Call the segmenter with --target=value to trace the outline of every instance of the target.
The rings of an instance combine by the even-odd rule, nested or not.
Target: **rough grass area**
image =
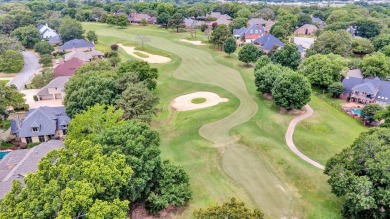
[[[199,104],[203,103],[207,101],[205,98],[195,98],[191,100],[191,103],[198,104]]]
[[[95,30],[99,37],[99,41],[108,45],[121,41],[124,45],[137,44],[134,33],[147,35],[152,41],[144,46],[146,51],[168,53],[172,59],[171,63],[155,65],[159,70],[158,86],[155,92],[161,98],[159,107],[163,110],[152,122],[152,128],[160,133],[162,156],[184,167],[190,177],[193,199],[178,218],[190,218],[194,209],[226,201],[233,196],[245,201],[252,207],[262,208],[269,218],[341,218],[341,200],[331,194],[326,177],[321,171],[302,160],[289,150],[284,138],[287,127],[294,116],[279,113],[279,108],[271,101],[266,100],[256,92],[254,84],[253,68],[242,68],[235,54],[230,57],[210,46],[200,48],[175,42],[187,37],[189,33],[176,33],[172,30],[167,30],[153,26],[144,27],[138,26],[130,26],[124,30],[104,24],[92,23],[85,23],[84,30]],[[300,130],[304,123],[300,124],[293,138],[297,146],[306,153],[305,147],[312,148],[302,138],[324,134],[316,146],[320,152],[313,150],[313,154],[307,153],[314,159],[322,156],[324,160],[334,155],[337,151],[349,145],[363,128],[351,118],[347,117],[324,102],[317,101],[313,97],[312,106],[317,116],[307,120],[319,121],[318,128],[323,132],[316,132],[312,129]],[[175,97],[200,90],[205,90],[217,93],[231,100],[225,104],[194,111],[174,112],[169,108],[169,104]],[[332,135],[332,141],[343,138],[336,151],[327,149],[329,143],[324,140]],[[351,131],[345,133],[333,127],[338,127],[345,121]],[[330,113],[334,118],[327,122]],[[207,39],[199,33],[198,38]],[[124,56],[120,54],[123,61]]]
[[[134,54],[142,58],[149,58],[149,56],[141,52],[135,51],[134,50]]]

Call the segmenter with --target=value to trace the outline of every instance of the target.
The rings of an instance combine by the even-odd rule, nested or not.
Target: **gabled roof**
[[[247,28],[243,27],[239,29],[233,29],[233,35],[242,36],[244,36],[245,32]]]
[[[312,21],[313,23],[317,23],[321,26],[325,25],[325,22],[319,18],[315,17],[312,17]]]
[[[264,27],[259,25],[253,25],[249,26],[245,31],[245,34],[260,34],[264,33]]]
[[[296,29],[298,30],[299,29],[313,29],[317,30],[318,29],[315,25],[309,24],[305,24],[300,27]]]
[[[0,198],[4,198],[4,197],[11,189],[13,180],[19,180],[22,182],[24,177],[29,173],[37,172],[38,166],[38,162],[51,151],[59,149],[64,147],[63,141],[57,140],[51,140],[51,141],[44,143],[38,145],[33,148],[29,149],[17,150],[12,151],[3,158],[0,162]]]
[[[40,31],[40,30],[44,25],[43,24],[39,24],[37,28],[38,31]]]
[[[253,41],[253,43],[258,44],[262,46],[263,50],[267,50],[268,51],[272,49],[275,46],[281,47],[284,46],[284,43],[282,42],[277,38],[271,34],[266,34]]]
[[[253,25],[262,25],[267,23],[267,20],[266,20],[262,18],[253,18],[248,21],[248,26]]]
[[[81,60],[77,58],[71,58],[70,60],[61,64],[60,64],[54,69],[55,77],[64,76],[73,76],[73,75],[78,68],[83,65],[84,62]]]
[[[86,51],[88,52],[81,51],[75,50],[77,51],[68,52],[70,53],[65,54],[65,61],[68,61],[73,58],[77,58],[85,62],[87,62],[93,59],[93,57],[97,56],[101,56],[105,55],[101,52],[96,50]]]
[[[352,88],[353,91],[357,91],[366,93],[371,94],[376,94],[378,91],[372,83],[368,82],[366,83],[364,83],[356,85]]]
[[[48,88],[55,88],[59,91],[57,92],[64,92],[65,90],[65,85],[69,80],[70,77],[68,76],[61,76],[54,79],[47,85],[40,90],[36,95],[38,96],[43,95],[49,95]]]
[[[148,14],[146,14],[134,12],[135,13],[131,13],[130,16],[129,20],[132,21],[141,22],[143,18],[144,19],[147,21],[152,17]]]
[[[13,133],[17,133],[18,137],[22,138],[23,137],[28,137],[46,135],[54,135],[57,128],[57,119],[61,116],[65,116],[70,122],[70,118],[66,115],[64,107],[38,107],[40,108],[30,110],[26,114],[26,118],[21,121],[14,121],[20,124],[16,124],[19,130],[14,130]],[[39,127],[38,131],[32,131],[32,127]]]
[[[50,38],[48,39],[50,40],[48,40],[50,44],[59,44],[63,41],[61,40],[59,35],[58,35]]]
[[[349,77],[345,77],[342,82],[344,86],[344,91],[349,94],[352,90],[357,89],[360,91],[364,91],[364,90],[368,89],[372,90],[373,89],[377,90],[377,87],[379,90],[376,95],[376,99],[388,103],[386,104],[390,104],[390,82],[381,80],[378,78],[370,79],[372,78],[363,78]],[[360,84],[367,84],[365,85],[359,86],[357,85],[362,85]],[[372,85],[367,85],[368,83]],[[371,92],[366,92],[369,93]]]
[[[60,51],[65,50],[70,50],[80,48],[94,48],[94,45],[91,43],[83,39],[74,39],[67,42],[63,45],[59,47],[59,49]]]
[[[223,15],[222,15],[215,21],[218,25],[221,24],[229,25],[231,22],[231,17],[225,14]]]

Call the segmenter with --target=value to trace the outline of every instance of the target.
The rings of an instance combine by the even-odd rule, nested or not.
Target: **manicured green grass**
[[[9,129],[11,124],[11,120],[1,120],[0,123],[0,128],[4,130],[8,130]]]
[[[191,103],[198,104],[199,104],[203,103],[207,101],[205,98],[195,98],[191,100]]]
[[[235,196],[247,202],[253,207],[260,207],[270,216],[276,218],[283,216],[299,218],[340,218],[341,200],[330,193],[330,189],[326,181],[327,177],[318,169],[303,161],[288,149],[284,138],[287,127],[293,116],[282,114],[272,101],[265,100],[255,90],[253,72],[253,68],[243,68],[242,63],[238,62],[236,54],[229,58],[222,52],[207,46],[200,47],[179,41],[188,37],[189,33],[176,34],[172,30],[168,31],[153,26],[143,27],[138,26],[119,29],[102,24],[87,23],[85,30],[95,30],[101,43],[121,42],[125,44],[136,44],[133,33],[148,35],[153,40],[144,47],[148,50],[168,53],[173,61],[167,64],[152,65],[159,69],[160,75],[156,92],[160,99],[160,106],[163,110],[152,122],[152,127],[160,133],[162,156],[184,167],[190,177],[193,199],[179,218],[189,218],[194,209],[218,202],[226,201],[228,197]],[[297,146],[314,159],[321,157],[325,160],[341,149],[351,144],[358,132],[365,130],[360,125],[325,103],[314,98],[311,103],[316,115],[307,121],[326,120],[330,113],[334,118],[328,122],[320,123],[318,129],[326,131],[317,132],[313,129],[301,130],[301,126],[305,127],[304,123],[299,125],[293,139]],[[168,105],[176,96],[196,91],[209,91],[214,92],[230,101],[208,108],[185,112],[173,112]],[[312,146],[303,140],[308,136],[323,135],[325,140],[330,135],[335,142],[340,138],[344,138],[337,149],[326,149],[328,141],[317,145],[321,153],[311,153],[304,148]],[[345,134],[338,129],[332,129],[345,122],[351,131]],[[338,123],[337,118],[342,118]]]
[[[148,58],[150,57],[146,54],[141,52],[135,51],[134,54],[142,58]]]

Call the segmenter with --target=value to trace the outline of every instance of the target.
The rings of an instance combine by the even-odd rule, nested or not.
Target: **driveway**
[[[26,84],[28,84],[35,74],[37,74],[40,68],[41,68],[41,64],[39,64],[39,57],[31,51],[25,51],[23,52],[22,52],[24,60],[24,66],[22,70],[15,76],[15,78],[10,81],[9,84],[14,84],[17,88],[18,90],[22,90]]]
[[[46,100],[34,101],[33,96],[37,94],[37,92],[41,89],[27,89],[25,90],[19,91],[25,95],[24,99],[26,100],[26,104],[28,104],[30,109],[33,109],[38,108],[42,106],[54,107],[63,106],[63,101],[62,99],[52,100]]]
[[[297,45],[301,45],[306,49],[310,49],[311,45],[314,43],[315,39],[315,38],[299,37],[294,37],[294,43]]]

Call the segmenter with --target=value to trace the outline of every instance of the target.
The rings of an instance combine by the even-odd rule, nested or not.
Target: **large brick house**
[[[238,40],[242,40],[247,43],[252,42],[256,39],[262,36],[266,33],[264,27],[260,25],[252,25],[247,28],[234,29],[233,32],[234,37]]]
[[[304,24],[304,25],[298,28],[294,31],[294,35],[314,35],[315,33],[318,29],[315,25],[309,24]]]
[[[343,99],[349,99],[349,101],[361,103],[363,104],[376,103],[383,106],[390,104],[390,82],[381,80],[378,78],[373,79],[369,78],[345,77],[342,82],[344,86],[344,94],[342,95]]]

